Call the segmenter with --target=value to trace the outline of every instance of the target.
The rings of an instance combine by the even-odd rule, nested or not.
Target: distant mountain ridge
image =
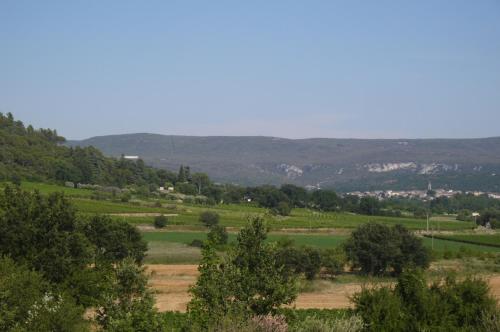
[[[207,172],[215,181],[247,185],[292,183],[304,186],[327,188],[334,188],[340,191],[396,189],[425,189],[430,180],[435,187],[469,190],[500,191],[500,137],[473,139],[337,139],[329,138],[289,139],[273,137],[249,136],[183,136],[140,133],[94,137],[79,141],[67,141],[68,145],[94,146],[108,155],[118,157],[123,154],[140,156],[147,164],[175,170],[182,164],[191,166],[194,171]]]

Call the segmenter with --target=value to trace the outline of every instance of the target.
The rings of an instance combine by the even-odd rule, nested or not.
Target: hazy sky
[[[197,135],[265,135],[295,138],[306,137],[412,138],[417,137],[483,137],[500,135],[500,0],[358,1],[188,1],[124,1],[46,1],[0,0],[0,112],[11,112],[18,118],[37,127],[52,127],[68,138],[84,138],[97,135],[137,132]]]

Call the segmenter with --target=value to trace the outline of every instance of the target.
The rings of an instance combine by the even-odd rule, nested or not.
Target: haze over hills
[[[193,171],[206,172],[214,181],[247,185],[293,183],[298,185],[331,188],[341,191],[393,189],[425,189],[430,180],[434,187],[467,190],[500,191],[500,137],[473,139],[334,139],[327,138],[289,139],[272,137],[232,136],[179,136],[140,133],[94,137],[79,141],[68,141],[68,145],[95,146],[109,156],[137,155],[150,165],[176,170],[181,164],[191,166]]]

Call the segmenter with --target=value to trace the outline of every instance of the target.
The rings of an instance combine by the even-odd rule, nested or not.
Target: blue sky
[[[483,137],[500,135],[500,1],[439,0],[425,1],[154,1],[46,1],[0,0],[0,112],[11,112],[18,118],[35,126],[56,128],[67,138],[76,139],[99,135],[136,132],[196,135],[263,135],[295,138],[310,137],[405,138],[443,137]]]

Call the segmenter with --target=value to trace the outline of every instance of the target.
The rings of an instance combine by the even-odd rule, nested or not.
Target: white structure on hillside
[[[138,160],[139,158],[139,156],[129,155],[124,155],[123,157],[124,159],[133,160]]]

